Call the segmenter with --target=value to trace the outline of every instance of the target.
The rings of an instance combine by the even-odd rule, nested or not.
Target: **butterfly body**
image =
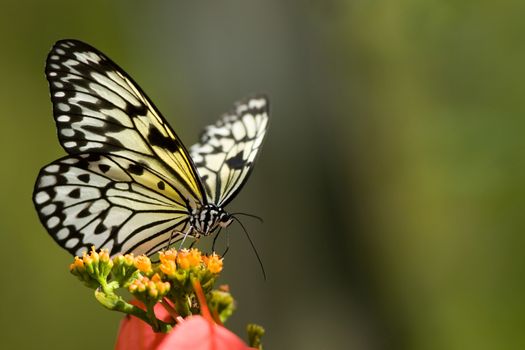
[[[35,183],[33,201],[41,222],[55,241],[70,253],[78,255],[94,246],[108,249],[111,255],[122,253],[151,254],[187,236],[195,237],[212,235],[218,228],[228,226],[233,219],[224,208],[242,188],[251,172],[266,132],[268,121],[268,100],[264,95],[258,95],[241,100],[215,123],[205,128],[198,142],[187,149],[148,97],[129,75],[105,55],[89,45],[77,40],[61,40],[54,45],[47,58],[46,69],[59,141],[68,155],[42,168]]]
[[[208,204],[198,209],[195,209],[192,214],[190,218],[190,226],[196,231],[196,235],[202,235],[207,236],[213,233],[218,227],[225,228],[233,221],[231,214],[227,213],[224,209],[213,204]]]

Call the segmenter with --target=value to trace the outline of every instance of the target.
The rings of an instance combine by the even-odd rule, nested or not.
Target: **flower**
[[[75,257],[74,262],[69,266],[70,272],[83,282],[87,286],[94,289],[98,288],[101,284],[105,284],[106,279],[111,272],[114,264],[110,258],[107,250],[102,248],[98,254],[93,246],[90,253],[84,252],[82,258]]]
[[[158,274],[154,274],[151,279],[146,276],[143,276],[134,280],[131,283],[128,288],[129,292],[136,296],[140,300],[145,302],[150,300],[157,301],[163,298],[170,289],[170,285],[169,282],[163,282]]]
[[[74,261],[69,267],[71,272],[75,271],[75,270],[79,272],[83,271],[85,269],[83,260],[81,259],[77,256],[75,256]]]
[[[175,261],[177,255],[177,251],[174,249],[168,249],[170,250],[160,251],[159,254],[159,258],[162,263],[169,261]]]
[[[136,317],[130,315],[126,315],[121,322],[115,348],[117,350],[143,350],[156,349],[168,334],[162,333],[154,332],[149,324]],[[166,322],[171,320],[169,313],[163,308],[161,304],[157,304],[154,309],[154,312],[157,318]],[[144,310],[145,306],[140,301],[135,300],[130,302],[132,304]]]
[[[207,320],[202,316],[198,315],[188,317],[174,328],[158,345],[155,349],[160,350],[170,350],[174,349],[187,350],[235,350],[254,349],[249,347],[236,335],[224,327]]]
[[[220,273],[222,271],[223,265],[223,259],[218,256],[217,254],[213,253],[213,254],[209,256],[205,256],[202,258],[205,265],[211,273],[216,274]]]
[[[175,261],[171,260],[166,260],[162,261],[161,259],[161,265],[160,263],[159,268],[166,276],[170,277],[174,277],[177,269],[176,266]]]
[[[149,275],[153,272],[152,267],[151,261],[148,257],[144,255],[140,255],[135,258],[135,267],[141,272],[147,275]]]
[[[153,262],[145,255],[135,257],[133,254],[117,255],[111,259],[107,250],[102,249],[98,252],[93,248],[89,253],[85,252],[81,258],[76,256],[70,267],[70,272],[95,291],[95,298],[106,308],[127,314],[121,324],[116,346],[118,350],[175,349],[212,349],[217,350],[228,349],[251,349],[239,338],[222,325],[235,310],[235,302],[227,287],[221,286],[214,290],[215,282],[223,268],[223,259],[214,253],[206,256],[197,249],[168,250],[159,252],[159,262]],[[264,331],[261,327],[248,327],[250,343],[260,348],[260,339]],[[137,299],[128,303],[120,292],[125,288]]]
[[[200,265],[202,261],[202,255],[200,251],[194,248],[191,248],[188,254],[188,260],[190,267],[196,267]]]
[[[237,350],[254,349],[245,344],[239,337],[224,327],[217,324],[200,315],[190,316],[183,320],[168,333],[155,333],[147,323],[133,316],[128,315],[121,322],[115,350],[122,350],[193,350]],[[156,316],[166,322],[170,321],[170,314],[158,303],[154,309]],[[133,304],[142,308],[144,307],[141,303],[135,301]]]

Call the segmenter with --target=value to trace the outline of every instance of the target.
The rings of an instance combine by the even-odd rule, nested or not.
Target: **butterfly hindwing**
[[[72,253],[79,255],[81,251],[88,249],[93,245],[99,248],[107,248],[111,253],[120,252],[149,253],[169,240],[171,233],[183,231],[187,224],[188,218],[186,206],[173,200],[175,189],[164,179],[144,168],[138,163],[116,155],[82,154],[63,158],[48,165],[41,170],[34,190],[34,201],[42,223],[57,242]],[[142,170],[140,175],[129,171],[129,167]]]
[[[267,129],[269,108],[269,104],[267,98],[263,96],[256,96],[237,102],[232,110],[221,117],[215,124],[207,126],[202,133],[200,142],[192,146],[189,151],[206,190],[209,202],[214,203],[219,206],[225,206],[243,186],[252,170],[257,154],[260,149]]]
[[[88,153],[109,153],[138,160],[149,168],[170,175],[183,198],[195,206],[206,200],[202,187],[188,153],[180,140],[138,85],[120,68],[102,53],[87,44],[74,40],[62,40],[55,44],[48,56],[46,67],[46,75],[49,82],[54,115],[59,139],[63,147],[69,154]]]

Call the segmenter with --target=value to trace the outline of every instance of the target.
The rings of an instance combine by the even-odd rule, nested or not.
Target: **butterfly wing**
[[[206,201],[204,191],[188,153],[180,140],[139,86],[120,68],[102,53],[85,43],[74,40],[62,40],[55,44],[48,56],[46,66],[46,75],[50,86],[54,117],[56,122],[60,143],[69,154],[90,153],[112,154],[135,160],[149,169],[166,175],[177,190],[177,201],[183,200],[195,207]]]
[[[108,248],[112,254],[122,252],[151,253],[160,248],[170,235],[187,229],[190,210],[206,203],[207,198],[192,161],[182,143],[147,97],[126,73],[102,53],[88,45],[74,40],[64,40],[56,43],[49,54],[46,65],[46,75],[50,86],[53,111],[60,143],[70,155],[43,168],[37,178],[33,199],[41,221],[56,241],[67,250],[77,254],[93,245]]]
[[[237,102],[232,110],[224,115],[214,124],[206,127],[202,134],[200,142],[192,146],[189,150],[194,163],[198,171],[208,197],[208,201],[222,207],[230,201],[243,186],[253,168],[256,157],[261,147],[268,126],[269,104],[268,99],[263,96],[256,96]]]
[[[117,155],[101,154],[80,154],[65,157],[50,164],[41,170],[36,183],[34,193],[34,202],[41,221],[56,242],[74,255],[79,255],[93,246],[108,249],[111,255],[119,253],[151,254],[165,246],[173,232],[184,232],[188,225],[188,216],[185,204],[175,201],[177,189],[162,176],[134,161]],[[175,237],[183,235],[175,233]]]

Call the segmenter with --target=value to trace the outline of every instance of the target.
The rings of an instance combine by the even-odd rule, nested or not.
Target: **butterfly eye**
[[[230,214],[225,214],[220,218],[219,225],[219,226],[224,228],[230,225],[233,220]]]

